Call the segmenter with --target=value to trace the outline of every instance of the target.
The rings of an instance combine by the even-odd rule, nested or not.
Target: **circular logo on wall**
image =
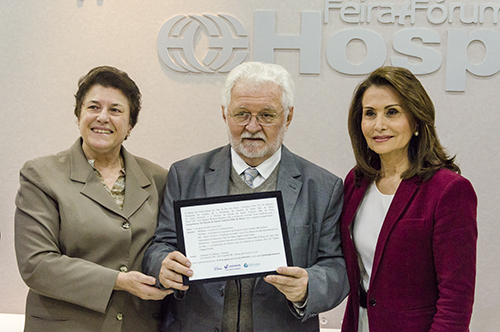
[[[165,22],[158,33],[157,42],[158,52],[162,62],[171,69],[176,71],[202,73],[228,72],[235,67],[243,62],[248,53],[248,35],[242,24],[235,17],[225,14],[214,15],[206,14],[204,15],[178,15]],[[208,39],[208,45],[204,48],[202,43]]]

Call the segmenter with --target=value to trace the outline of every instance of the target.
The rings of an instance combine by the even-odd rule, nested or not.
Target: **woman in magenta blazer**
[[[476,215],[477,199],[471,183],[460,175],[460,169],[445,152],[438,139],[434,126],[435,111],[432,101],[416,77],[407,69],[392,67],[382,67],[373,72],[355,91],[349,112],[348,126],[357,165],[349,172],[345,181],[345,196],[341,227],[344,252],[351,289],[342,326],[342,332],[451,332],[468,331],[474,298],[477,230]]]

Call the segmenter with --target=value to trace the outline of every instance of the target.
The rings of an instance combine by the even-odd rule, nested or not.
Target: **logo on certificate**
[[[237,270],[241,269],[241,264],[226,264],[224,267],[224,268],[226,271]]]

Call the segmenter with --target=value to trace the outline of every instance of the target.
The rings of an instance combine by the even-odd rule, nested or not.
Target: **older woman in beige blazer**
[[[141,95],[136,85],[127,74],[112,67],[96,67],[80,80],[75,109],[81,136],[70,149],[57,154],[28,161],[20,171],[20,188],[16,198],[15,231],[16,254],[21,275],[30,289],[27,297],[25,331],[158,331],[161,321],[160,300],[170,292],[155,288],[155,278],[140,273],[143,255],[155,231],[158,211],[166,180],[166,169],[129,153],[122,144],[136,124],[141,102]]]

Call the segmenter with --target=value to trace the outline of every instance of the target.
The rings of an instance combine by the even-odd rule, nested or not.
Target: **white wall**
[[[129,73],[143,92],[143,107],[138,124],[125,144],[130,151],[167,167],[176,160],[225,144],[227,140],[220,112],[220,90],[225,74],[186,74],[173,71],[160,62],[156,46],[156,37],[162,24],[175,15],[208,14],[230,14],[241,22],[249,34],[250,53],[246,60],[252,60],[254,14],[255,10],[275,10],[277,19],[277,34],[300,34],[300,16],[302,11],[324,11],[324,1],[268,0],[237,1],[161,0],[140,1],[124,0],[68,0],[34,1],[2,0],[0,7],[0,107],[2,118],[0,125],[1,157],[0,190],[0,300],[0,313],[23,313],[26,287],[19,276],[14,256],[13,229],[14,200],[18,185],[18,171],[26,160],[67,149],[79,137],[73,110],[78,78],[95,66],[106,64],[115,66]],[[445,92],[446,58],[441,68],[434,73],[419,77],[435,102],[437,110],[437,128],[442,142],[451,154],[456,154],[464,175],[472,181],[479,197],[478,225],[479,229],[477,290],[471,332],[494,332],[500,324],[500,317],[496,312],[499,306],[500,290],[497,284],[500,267],[496,262],[500,252],[498,244],[500,206],[496,187],[500,184],[500,174],[495,167],[499,163],[500,119],[499,74],[483,77],[467,74],[466,92]],[[343,177],[354,163],[346,127],[348,105],[353,89],[364,77],[341,74],[330,67],[325,58],[326,42],[322,44],[321,73],[317,75],[299,74],[299,54],[295,51],[276,51],[274,60],[288,69],[297,82],[295,116],[285,142],[291,150]],[[367,25],[346,24],[338,20],[338,11],[329,13],[330,24],[322,24],[322,40],[327,40],[339,30],[359,27],[375,31],[386,39],[388,56],[396,54],[390,45],[393,34],[402,26],[373,22]],[[498,25],[489,20],[482,25],[461,23],[433,25],[422,19],[414,26],[430,28],[438,32],[443,42],[432,47],[446,57],[446,37],[448,29],[488,29],[500,33]],[[469,59],[478,63],[484,58],[484,48],[480,44],[470,48]],[[349,52],[354,61],[363,61],[364,47],[354,43]],[[406,0],[385,1],[402,6]],[[473,3],[497,3],[478,0]]]

